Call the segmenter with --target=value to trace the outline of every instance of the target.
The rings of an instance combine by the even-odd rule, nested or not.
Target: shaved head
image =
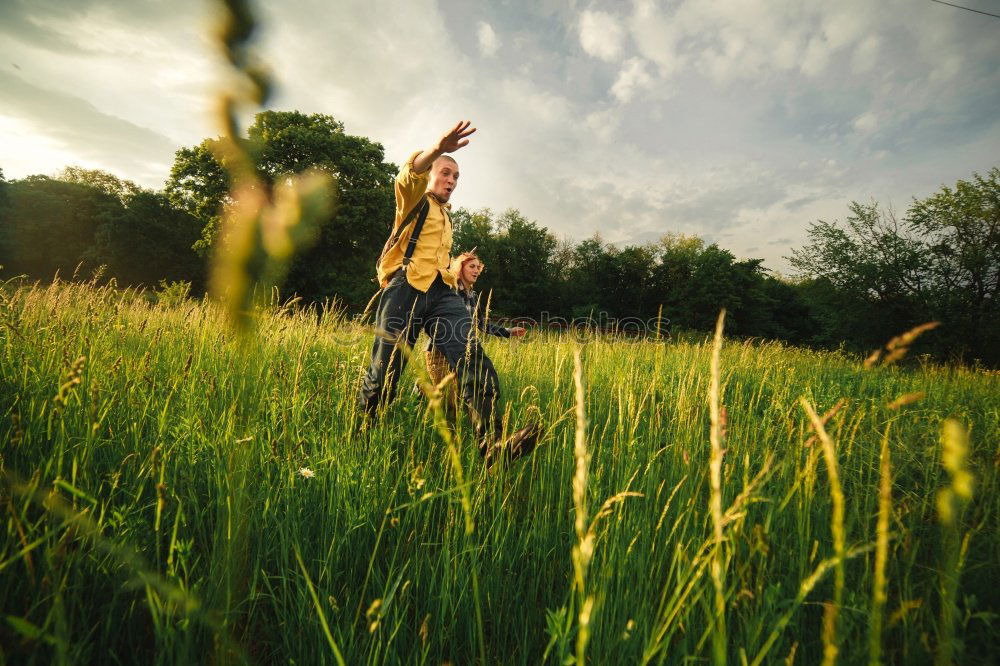
[[[441,155],[432,164],[428,186],[427,190],[431,192],[442,202],[447,202],[457,185],[459,174],[459,168],[457,162],[451,157],[447,155]]]

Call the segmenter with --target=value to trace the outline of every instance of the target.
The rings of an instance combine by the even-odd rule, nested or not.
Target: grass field
[[[408,371],[400,398],[374,430],[363,433],[353,403],[373,333],[330,315],[276,306],[258,313],[254,335],[237,338],[216,308],[193,301],[156,304],[139,294],[65,283],[3,290],[0,308],[0,430],[4,524],[0,539],[0,660],[12,664],[83,663],[564,663],[583,657],[592,663],[844,663],[994,663],[1000,639],[1000,421],[1000,375],[928,364],[863,367],[858,358],[767,343],[724,341],[720,357],[717,419],[711,415],[712,341],[637,342],[559,337],[486,342],[500,374],[513,423],[537,407],[548,431],[535,454],[506,468],[485,472],[467,432],[460,429],[452,457]],[[823,414],[843,401],[818,434],[808,410]]]

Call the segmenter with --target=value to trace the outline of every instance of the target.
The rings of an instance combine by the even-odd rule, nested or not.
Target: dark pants
[[[483,439],[493,439],[499,435],[500,425],[496,416],[495,405],[499,397],[499,380],[493,364],[474,335],[472,319],[460,295],[443,282],[439,274],[425,294],[409,285],[404,272],[400,270],[395,274],[381,294],[376,317],[376,338],[372,349],[371,362],[362,384],[359,397],[359,407],[370,416],[374,416],[380,406],[389,402],[395,397],[398,381],[405,367],[406,358],[396,345],[404,343],[412,350],[422,329],[432,338],[434,348],[441,352],[455,370],[459,394],[469,409],[479,437]]]

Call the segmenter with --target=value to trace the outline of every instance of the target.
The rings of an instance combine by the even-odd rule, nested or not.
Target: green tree
[[[658,311],[661,305],[663,316],[679,327],[693,327],[693,323],[689,321],[685,293],[689,286],[695,269],[695,264],[705,245],[702,238],[676,233],[669,233],[660,238],[659,245],[659,261],[654,267],[651,279],[651,300],[655,303]]]
[[[821,323],[827,339],[846,341],[852,346],[867,350],[881,345],[890,337],[925,321],[940,320],[941,327],[919,339],[918,350],[931,351],[941,357],[980,359],[993,366],[1000,362],[1000,354],[994,341],[1000,317],[998,302],[1000,267],[1000,169],[993,168],[985,178],[975,174],[971,181],[959,181],[954,188],[945,187],[925,200],[915,200],[902,222],[873,202],[867,205],[852,203],[845,224],[818,221],[809,228],[809,244],[794,252],[790,260],[803,279],[802,292]]]
[[[9,185],[4,175],[2,168],[0,168],[0,276],[4,273],[5,266],[3,265],[5,258],[13,256],[13,229],[8,212],[8,191]]]
[[[603,311],[613,318],[636,318],[645,319],[656,315],[658,304],[652,288],[655,269],[657,261],[657,252],[654,245],[627,246],[621,249],[611,245],[606,247],[601,263],[600,286],[600,303]]]
[[[88,186],[103,192],[115,198],[124,205],[130,197],[144,190],[134,182],[120,178],[106,171],[84,168],[76,166],[67,166],[56,177],[60,181]]]
[[[568,306],[568,315],[574,318],[596,316],[602,311],[602,289],[601,271],[605,269],[607,250],[605,243],[598,233],[590,238],[582,241],[575,246],[568,266],[564,267],[562,274],[566,282],[565,291],[569,296],[566,306]]]
[[[91,264],[107,264],[108,274],[117,278],[120,284],[153,287],[161,280],[190,282],[198,293],[204,289],[204,261],[193,249],[193,244],[199,239],[201,226],[198,220],[186,212],[175,207],[164,193],[140,189],[128,195],[120,209],[112,209],[102,215],[91,246],[84,255]]]
[[[827,323],[834,338],[847,341],[860,348],[869,348],[881,345],[892,336],[928,319],[931,271],[931,257],[925,242],[911,233],[892,211],[883,209],[875,202],[864,204],[852,202],[845,223],[818,221],[807,229],[809,244],[794,251],[789,260],[801,279],[822,281],[819,286],[827,285],[835,291],[815,303],[818,317]]]
[[[906,216],[910,229],[922,235],[930,265],[929,278],[933,314],[950,325],[954,334],[944,331],[950,346],[961,355],[987,358],[994,363],[999,359],[995,346],[997,327],[1000,323],[1000,169],[994,167],[985,178],[975,173],[971,181],[958,180],[954,189],[945,186],[937,193],[923,200],[915,201]]]
[[[81,257],[90,265],[103,265],[107,267],[106,275],[125,285],[154,287],[160,280],[192,282],[196,290],[201,290],[204,282],[203,262],[192,248],[200,233],[200,225],[194,217],[173,205],[164,193],[154,192],[105,171],[71,166],[59,173],[59,180],[94,188],[117,200],[121,206],[107,206],[98,214],[93,240]]]
[[[702,250],[695,258],[690,280],[683,292],[681,311],[690,327],[700,330],[712,330],[721,308],[725,308],[733,315],[726,321],[732,333],[752,334],[751,332],[739,330],[739,313],[745,294],[742,276],[735,266],[735,257],[730,251],[719,248],[714,242]]]
[[[786,340],[795,344],[814,344],[821,333],[819,323],[815,318],[798,284],[767,273],[758,285],[760,295],[759,300],[754,299],[760,309],[751,314],[747,326],[753,335],[774,339]]]
[[[537,316],[553,307],[556,300],[556,269],[552,261],[557,241],[547,229],[528,219],[516,209],[509,209],[497,217],[489,208],[472,212],[459,208],[452,215],[454,229],[453,252],[457,254],[474,248],[487,267],[477,283],[477,289],[484,293],[490,293],[490,307],[495,313],[511,316]]]
[[[517,210],[509,209],[498,220],[499,231],[493,250],[496,256],[492,259],[495,281],[497,311],[512,315],[536,315],[552,307],[553,300],[554,268],[551,260],[557,241],[547,229],[526,218]]]
[[[663,305],[664,316],[676,327],[707,331],[713,328],[720,308],[727,308],[727,330],[736,335],[804,341],[815,334],[816,325],[797,287],[770,274],[760,259],[737,260],[733,254],[715,244],[707,245],[700,237],[668,232],[658,243],[659,259],[652,272],[650,302]]]
[[[87,277],[99,266],[106,266],[105,278],[116,278],[120,284],[154,286],[160,279],[189,281],[199,288],[202,282],[202,262],[190,247],[200,233],[200,223],[185,212],[174,207],[163,193],[153,192],[103,171],[69,167],[56,178],[33,176],[9,184],[10,201],[0,220],[0,262],[7,272],[22,273],[41,280],[51,279],[58,271],[64,278],[71,276],[79,266]]]
[[[496,241],[495,216],[489,208],[485,208],[474,211],[470,211],[464,208],[458,208],[452,212],[451,216],[453,227],[453,254],[458,254],[475,248],[482,258],[488,256],[492,259],[494,255],[493,245]]]
[[[172,204],[199,220],[202,224],[201,237],[194,245],[194,249],[202,256],[207,256],[219,229],[222,211],[225,205],[231,203],[229,196],[231,181],[223,164],[216,158],[214,150],[217,140],[207,139],[197,146],[179,149],[175,155],[175,160],[165,186],[165,191]]]
[[[22,273],[34,278],[48,280],[59,272],[63,278],[69,278],[79,266],[87,270],[97,266],[88,259],[88,251],[92,245],[95,232],[103,217],[121,208],[122,204],[113,196],[93,186],[36,175],[13,181],[8,185],[8,203],[3,222],[6,232],[0,240],[0,263],[8,273]]]
[[[247,144],[262,180],[273,183],[284,174],[315,168],[331,174],[337,182],[337,205],[334,214],[320,226],[317,244],[293,261],[286,283],[286,290],[310,299],[336,298],[347,305],[359,307],[366,303],[375,287],[370,280],[374,272],[374,263],[388,233],[394,214],[393,180],[397,171],[395,166],[384,161],[384,151],[381,145],[366,138],[346,134],[341,123],[327,115],[292,112],[267,111],[258,114],[248,131]],[[178,150],[166,187],[170,199],[199,219],[204,228],[198,247],[203,252],[218,240],[220,214],[228,201],[229,182],[224,168],[215,155],[214,140],[206,140],[197,146]]]

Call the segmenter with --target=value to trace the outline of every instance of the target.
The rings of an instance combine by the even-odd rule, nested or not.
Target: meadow
[[[6,285],[0,293],[0,499],[4,512],[0,550],[0,661],[13,664],[138,663],[412,664],[663,663],[994,663],[1000,639],[1000,492],[1000,377],[996,372],[920,362],[865,364],[848,354],[721,338],[716,365],[713,336],[642,340],[532,333],[524,342],[485,341],[501,377],[510,423],[540,413],[547,434],[531,457],[486,471],[465,425],[450,440],[424,395],[410,390],[422,362],[410,364],[398,399],[375,428],[363,430],[354,402],[373,332],[332,312],[276,303],[254,312],[252,332],[238,336],[215,304],[59,280],[51,285]]]

